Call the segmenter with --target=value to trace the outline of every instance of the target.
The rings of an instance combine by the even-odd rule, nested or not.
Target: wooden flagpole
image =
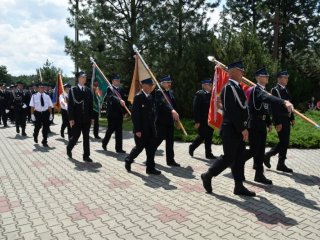
[[[318,128],[320,128],[320,125],[315,122],[311,119],[307,117],[295,109],[292,111],[304,120],[309,123],[313,125]],[[227,66],[217,60],[212,56],[208,56],[208,60],[217,64],[221,66],[223,69],[227,71]],[[256,86],[257,85],[245,77],[242,77],[242,78],[247,84],[252,86]],[[272,94],[266,91],[270,96]]]
[[[96,67],[103,77],[111,89],[114,94],[122,100],[121,95],[115,92],[113,87],[112,85],[102,71],[95,62],[93,58],[91,57],[90,56],[90,60],[94,66],[95,67]],[[130,110],[126,107],[128,106],[124,105],[123,108],[125,108],[125,109],[131,117],[131,113]]]
[[[136,45],[133,45],[133,49],[136,54],[137,54],[144,66],[146,68],[152,79],[156,84],[160,90],[169,106],[173,107],[170,102],[167,98],[161,87],[159,83],[150,69],[142,57]],[[179,118],[178,122],[177,120],[179,126],[183,132],[186,136],[188,135],[182,123]]]

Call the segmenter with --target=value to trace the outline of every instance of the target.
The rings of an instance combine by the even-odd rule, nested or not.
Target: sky
[[[69,17],[68,6],[68,0],[1,0],[0,9],[0,65],[6,66],[9,74],[15,76],[36,74],[36,69],[42,67],[47,59],[55,66],[62,69],[64,75],[73,76],[74,64],[70,57],[64,53],[64,36],[74,37],[74,30],[69,27],[66,22],[66,18]],[[219,14],[222,9],[222,5],[224,1],[221,4],[210,16],[212,24],[217,22],[219,18]]]

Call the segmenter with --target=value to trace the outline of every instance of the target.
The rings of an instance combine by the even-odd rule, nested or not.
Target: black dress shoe
[[[168,164],[166,165],[176,167],[180,167],[181,165],[174,161],[171,161],[166,163]]]
[[[47,143],[42,143],[43,147],[49,147]]]
[[[211,179],[208,178],[204,172],[202,175],[201,173],[201,177],[203,185],[203,186],[207,193],[212,193],[212,190]]]
[[[273,184],[271,180],[266,178],[263,174],[259,174],[255,176],[254,181],[257,182],[264,184],[268,184],[271,185]]]
[[[214,156],[211,152],[210,154],[206,154],[206,159],[215,159],[218,157]]]
[[[103,150],[107,151],[107,148],[105,144],[102,144],[102,146]]]
[[[38,143],[38,140],[35,136],[34,138],[34,142],[37,143]]]
[[[72,154],[71,150],[70,149],[69,151],[67,147],[67,154],[69,158],[72,158]]]
[[[20,129],[18,128],[16,128],[16,133],[20,133]]]
[[[84,156],[83,161],[88,162],[93,162],[93,160],[89,157],[85,157]]]
[[[131,162],[127,161],[125,161],[125,169],[128,171],[126,172],[131,172]]]
[[[263,159],[264,164],[267,168],[271,168],[270,159],[271,157],[267,155],[265,155],[264,157],[264,161]]]
[[[126,151],[125,151],[121,149],[122,150],[116,150],[117,153],[126,153]]]
[[[189,154],[192,158],[194,154],[194,151],[191,146],[190,144],[189,149]]]
[[[101,139],[101,137],[99,136],[95,136],[95,139]]]
[[[276,169],[279,171],[290,173],[293,173],[293,170],[289,168],[284,164],[278,164]]]
[[[250,191],[246,188],[243,186],[239,187],[235,187],[234,190],[234,194],[236,195],[247,196],[252,197],[256,196],[255,192]]]
[[[149,174],[156,175],[160,175],[161,173],[162,172],[158,170],[154,168],[155,169],[153,169],[148,170],[147,168],[146,173]]]
[[[22,136],[26,136],[28,135],[24,132],[22,132]]]

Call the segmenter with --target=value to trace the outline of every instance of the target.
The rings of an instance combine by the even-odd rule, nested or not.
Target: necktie
[[[41,99],[40,97],[41,105],[43,108],[44,104],[43,94],[41,94]]]

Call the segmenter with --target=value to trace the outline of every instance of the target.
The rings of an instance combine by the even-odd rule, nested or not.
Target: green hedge
[[[290,148],[320,148],[320,129],[315,127],[301,119],[300,117],[296,116],[296,125],[292,128],[290,142]],[[193,120],[187,119],[183,119],[182,122],[189,136],[184,136],[182,131],[175,129],[175,140],[177,141],[190,142],[194,140],[197,135],[197,130],[193,127],[194,123]],[[278,143],[278,137],[274,128],[273,131],[268,134],[267,143],[268,146],[272,146]],[[305,115],[313,120],[319,124],[320,124],[320,111],[310,111],[305,113]],[[132,123],[130,119],[126,119],[124,122],[123,130],[127,131],[132,131]],[[214,131],[213,142],[215,144],[221,144],[221,139],[220,139],[218,131]],[[102,126],[107,126],[107,119],[101,119],[100,122]]]

